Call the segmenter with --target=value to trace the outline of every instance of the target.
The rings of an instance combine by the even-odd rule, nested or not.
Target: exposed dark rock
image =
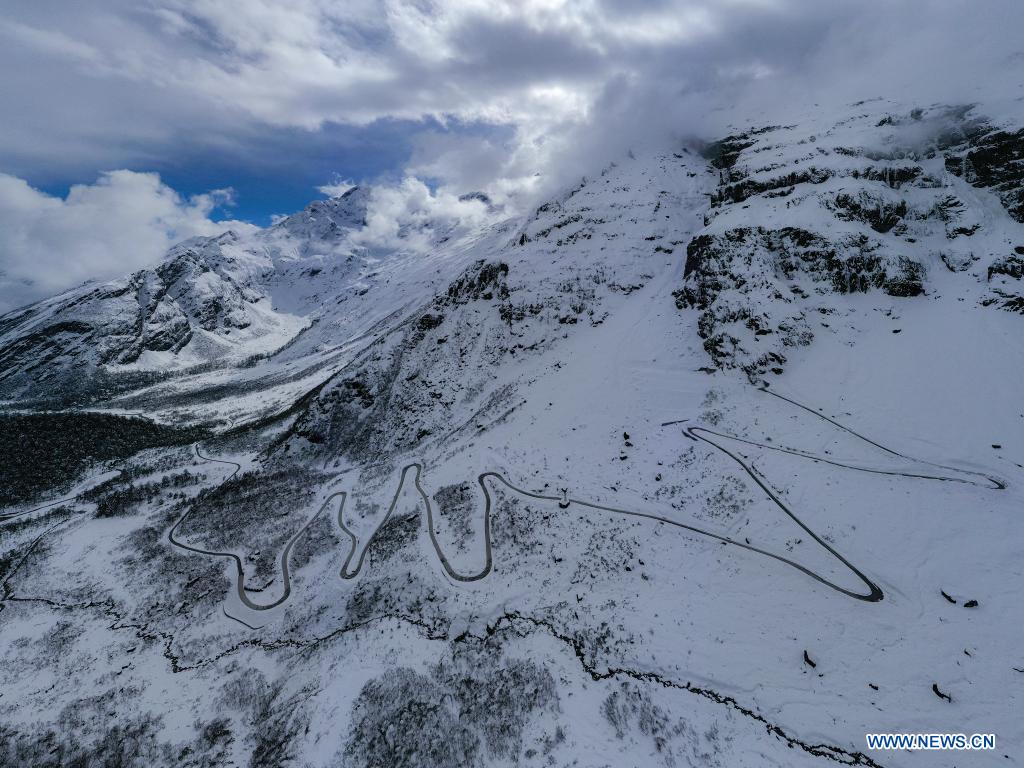
[[[850,221],[860,221],[866,223],[876,232],[885,233],[893,229],[907,214],[907,205],[905,201],[900,201],[894,205],[887,205],[886,201],[872,196],[863,191],[855,195],[843,193],[837,194],[834,200],[838,217]]]
[[[1024,259],[1016,255],[1010,255],[998,260],[990,265],[987,272],[988,281],[995,275],[1004,275],[1018,280],[1024,277]]]
[[[948,171],[962,177],[974,186],[990,189],[998,195],[1009,214],[1018,221],[1024,221],[1024,129],[1016,131],[990,130],[987,125],[983,124],[966,131],[967,141],[946,153],[946,167]]]
[[[706,234],[697,236],[688,244],[683,286],[674,294],[678,308],[694,307],[701,310],[697,328],[706,349],[717,365],[738,366],[753,375],[785,363],[784,348],[807,345],[813,337],[803,311],[789,305],[807,300],[802,291],[792,291],[788,297],[779,279],[794,280],[803,275],[823,284],[823,288],[839,293],[865,292],[876,288],[894,296],[915,296],[923,292],[924,267],[904,256],[885,256],[879,244],[863,236],[848,236],[841,240],[831,240],[802,228],[786,227],[775,230],[740,227],[715,235]],[[740,323],[758,338],[777,337],[768,349],[754,350],[729,329]],[[773,317],[767,313],[764,298],[772,298]]]
[[[924,276],[924,266],[904,256],[899,256],[891,273],[886,276],[882,284],[883,290],[890,295],[898,297],[910,297],[919,295],[924,292],[923,280]]]
[[[805,170],[797,171],[766,179],[746,179],[720,187],[712,196],[712,206],[718,206],[728,203],[741,203],[756,195],[790,189],[799,184],[820,184],[828,180],[833,175],[831,171],[821,168],[811,167]]]
[[[948,702],[952,702],[951,695],[947,694],[940,690],[936,683],[933,683],[932,688],[933,693],[938,697],[943,699]]]
[[[497,294],[501,298],[507,298],[508,290],[504,283],[504,278],[509,274],[509,266],[503,262],[488,262],[480,261],[461,276],[450,284],[447,291],[447,300],[452,303],[459,304],[472,300],[480,300],[485,293]]]
[[[708,160],[712,166],[721,170],[729,170],[735,165],[742,151],[754,145],[747,134],[741,134],[728,137],[708,145],[704,150],[703,154]]]

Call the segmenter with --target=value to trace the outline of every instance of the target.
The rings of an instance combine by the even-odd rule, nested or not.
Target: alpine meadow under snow
[[[713,139],[672,140],[594,160],[594,170],[522,215],[470,189],[435,217],[407,219],[384,237],[373,231],[381,189],[359,184],[262,228],[245,226],[175,244],[158,264],[108,282],[92,282],[0,315],[0,431],[5,457],[0,490],[0,766],[873,766],[1012,766],[1024,756],[1024,525],[1024,102],[932,103],[878,98],[839,107],[804,105],[780,124],[744,123]],[[869,750],[865,733],[995,733],[996,749],[965,753]]]

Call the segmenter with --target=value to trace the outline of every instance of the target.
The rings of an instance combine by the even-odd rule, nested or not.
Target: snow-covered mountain
[[[1018,310],[1021,305],[1015,274],[1020,272],[1024,213],[1024,133],[1004,130],[967,107],[935,107],[881,115],[876,104],[863,104],[863,110],[834,125],[769,126],[727,138],[711,147],[713,163],[721,177],[705,218],[707,226],[687,247],[686,284],[677,295],[681,306],[701,309],[700,330],[707,352],[718,365],[738,366],[753,377],[770,369],[780,373],[789,349],[811,343],[816,333],[837,331],[819,320],[838,311],[834,295],[879,291],[893,297],[921,297],[937,289],[935,272],[966,273],[958,290],[983,304]]]
[[[133,763],[198,765],[918,765],[922,756],[867,750],[865,732],[996,732],[997,750],[971,755],[972,765],[1002,765],[1020,750],[1020,525],[1024,423],[1018,383],[1024,370],[1024,122],[1018,105],[922,106],[877,100],[772,126],[746,125],[710,144],[629,153],[522,217],[504,218],[483,195],[465,198],[491,212],[485,225],[429,221],[384,243],[365,237],[373,191],[358,187],[250,235],[225,234],[178,244],[159,265],[102,286],[88,285],[0,317],[0,396],[5,397],[4,438],[13,460],[0,530],[0,647],[7,649],[0,679],[0,764]]]
[[[306,209],[246,238],[230,231],[216,237],[195,238],[172,248],[161,264],[100,286],[87,285],[3,317],[3,388],[13,396],[25,394],[86,397],[81,380],[82,372],[120,374],[143,371],[163,373],[212,364],[236,364],[248,357],[276,352],[306,328],[325,297],[350,289],[374,259],[365,248],[353,247],[347,237],[364,227],[368,192],[357,187],[338,198],[311,203]]]

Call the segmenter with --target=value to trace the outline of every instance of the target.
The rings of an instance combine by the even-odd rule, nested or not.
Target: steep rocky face
[[[377,316],[387,316],[413,299],[399,296],[404,289],[415,295],[418,283],[443,280],[443,272],[424,266],[423,248],[436,245],[454,272],[469,259],[460,255],[459,221],[420,221],[416,232],[402,230],[384,246],[356,236],[366,228],[370,189],[355,187],[339,197],[319,201],[263,230],[240,236],[230,232],[214,238],[198,238],[173,247],[158,266],[100,286],[87,285],[0,318],[0,397],[20,397],[31,389],[35,397],[48,402],[77,402],[212,366],[230,366],[275,353],[316,323],[323,331],[301,351],[307,353],[338,345],[350,331]],[[382,284],[386,299],[369,294]]]
[[[510,357],[548,348],[571,326],[603,323],[607,298],[636,292],[685,249],[684,281],[675,294],[679,308],[698,310],[697,331],[714,367],[738,368],[753,379],[782,370],[793,352],[830,327],[845,298],[868,294],[885,301],[928,297],[938,276],[953,273],[980,289],[978,304],[1018,312],[1024,307],[1020,265],[1024,134],[1012,125],[997,124],[969,106],[900,110],[882,102],[867,102],[838,119],[815,114],[792,125],[772,125],[729,136],[704,148],[703,157],[685,150],[622,160],[521,217],[456,235],[457,223],[415,223],[384,246],[363,238],[372,191],[359,186],[336,198],[320,201],[256,234],[194,240],[173,248],[159,266],[102,286],[88,286],[0,318],[0,394],[11,398],[29,391],[79,400],[82,393],[129,387],[207,365],[231,366],[290,347],[289,356],[310,370],[323,362],[319,355],[374,326],[383,350],[371,364],[360,357],[350,365],[368,366],[360,383],[388,413],[393,403],[379,389],[400,390],[414,368],[442,371],[428,387],[426,376],[396,401],[418,413],[444,413],[447,396],[419,402],[448,380],[465,378],[458,362],[476,353],[479,333],[485,355]],[[314,442],[350,432],[361,417],[355,413],[343,417],[310,416],[297,428]],[[499,213],[485,196],[470,193],[463,200]],[[341,384],[333,401],[344,412],[351,393]],[[423,360],[422,337],[443,338]],[[410,430],[436,434],[437,425]],[[456,312],[446,303],[467,301]],[[420,247],[403,249],[404,237]]]
[[[346,370],[331,379],[300,412],[282,447],[283,455],[310,454],[366,461],[413,449],[425,440],[477,429],[478,422],[492,420],[508,407],[508,390],[496,391],[494,367],[509,353],[516,354],[509,344],[507,264],[500,262],[478,262],[457,278],[425,308],[368,347]]]
[[[335,257],[347,234],[365,225],[368,191],[356,187],[341,197],[312,203],[306,209],[253,236],[241,237],[230,231],[217,237],[193,239],[172,248],[159,265],[100,286],[85,286],[3,317],[0,323],[0,387],[7,397],[34,390],[35,396],[77,400],[95,389],[140,372],[165,372],[269,353],[281,347],[309,324],[306,316],[317,301],[292,301],[297,307],[278,308],[274,295],[290,296],[294,285],[315,282],[325,257]],[[335,283],[357,268],[349,257],[347,269],[332,268]]]
[[[1011,216],[1019,222],[1024,222],[1024,129],[1014,131],[1000,130],[984,119],[967,123],[962,130],[963,139],[946,148],[944,153],[947,170],[977,187],[991,190],[997,194]]]
[[[868,103],[847,116],[819,115],[730,137],[698,152],[633,153],[528,213],[451,238],[442,226],[423,249],[368,243],[356,235],[368,217],[359,192],[317,204],[255,235],[192,241],[173,249],[161,265],[103,286],[88,286],[0,318],[0,390],[17,396],[4,412],[16,479],[0,512],[0,647],[13,649],[0,667],[0,740],[17,764],[45,764],[55,753],[103,763],[110,732],[149,764],[396,762],[429,753],[465,763],[754,764],[874,763],[858,750],[883,711],[896,722],[910,709],[941,720],[947,690],[967,718],[1015,739],[1020,723],[1011,706],[1020,643],[1004,619],[1017,592],[1005,585],[1019,559],[1020,380],[1019,314],[1024,312],[1024,233],[993,163],[967,161],[974,119],[970,110],[903,111]],[[67,393],[66,412],[30,413],[40,392]],[[859,591],[850,563],[886,590],[881,604]],[[160,702],[174,699],[190,718],[161,719]],[[836,621],[847,605],[857,620]]]
[[[215,238],[200,238],[174,247],[160,265],[98,287],[85,286],[4,318],[0,359],[0,381],[6,392],[15,393],[28,387],[58,390],[71,379],[93,373],[105,366],[133,366],[145,369],[165,369],[216,361],[239,347],[251,349],[265,344],[280,345],[301,328],[300,320],[272,312],[261,281],[273,266],[268,259],[258,259],[237,249],[238,237],[230,232]]]
[[[234,332],[249,329],[258,321],[254,305],[267,297],[257,284],[233,272],[231,263],[224,258],[220,246],[232,239],[228,236],[194,247],[180,248],[166,261],[151,271],[137,273],[131,280],[139,308],[135,323],[141,331],[126,348],[111,350],[104,362],[134,363],[144,351],[165,352],[178,352],[193,339],[196,332],[203,331],[229,337]]]
[[[342,458],[354,461],[379,460],[432,443],[442,446],[459,437],[470,437],[506,417],[522,400],[522,390],[530,384],[529,366],[574,334],[602,326],[611,307],[642,288],[672,263],[673,254],[692,234],[706,185],[700,158],[687,153],[652,156],[615,165],[540,207],[525,219],[496,231],[493,250],[480,248],[481,255],[425,300],[402,324],[380,337],[302,406],[292,428],[278,448],[280,455]]]
[[[781,371],[790,349],[810,343],[817,328],[829,325],[821,318],[837,310],[830,296],[879,291],[901,299],[928,293],[929,273],[936,269],[965,273],[978,266],[1001,283],[981,302],[1017,309],[1020,297],[1005,281],[1020,281],[1006,248],[1006,233],[1016,233],[1015,220],[1021,222],[1024,133],[997,129],[968,107],[943,107],[892,114],[869,102],[838,123],[820,125],[770,126],[725,138],[707,148],[704,155],[720,179],[705,217],[705,229],[688,244],[683,286],[676,293],[678,307],[700,309],[699,332],[715,366],[741,368],[750,378]],[[983,271],[964,276],[979,281]]]

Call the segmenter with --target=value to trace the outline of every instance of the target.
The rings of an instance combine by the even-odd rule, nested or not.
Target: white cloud
[[[3,67],[15,81],[38,79],[82,86],[94,95],[111,91],[139,95],[131,84],[145,84],[151,92],[137,119],[165,118],[169,110],[154,107],[161,100],[181,113],[179,120],[246,122],[316,129],[327,121],[362,125],[382,118],[481,120],[512,125],[555,125],[588,118],[606,86],[623,77],[666,79],[680,87],[710,91],[737,79],[749,82],[796,74],[803,84],[836,81],[843,87],[886,84],[862,76],[884,60],[890,78],[944,84],[938,76],[1018,48],[1019,6],[1016,0],[989,0],[983,4],[958,0],[864,0],[858,3],[822,3],[818,0],[354,0],[263,0],[254,4],[231,0],[152,0],[140,6],[130,0],[103,0],[80,9],[70,5],[57,17],[42,4],[25,4],[0,11],[0,32],[9,40],[0,62],[7,63],[29,51],[70,64],[50,71],[19,73]],[[115,119],[133,116],[121,109]]]
[[[336,178],[330,183],[321,185],[316,188],[320,193],[328,197],[340,197],[357,185],[353,181]]]
[[[219,190],[185,199],[161,181],[157,174],[121,170],[104,173],[93,185],[74,185],[65,198],[45,194],[16,177],[0,173],[0,312],[76,285],[88,279],[114,277],[153,263],[175,242],[195,235],[213,235],[231,228],[247,230],[253,226],[240,222],[215,222],[208,218],[216,206],[230,204],[230,190]]]
[[[640,134],[717,128],[712,113],[723,105],[787,109],[825,99],[851,101],[900,89],[929,98],[977,97],[985,89],[1019,88],[1022,64],[1008,57],[1019,50],[1019,0],[863,0],[857,3],[823,3],[818,0],[444,0],[264,0],[254,3],[220,0],[102,0],[85,6],[65,5],[57,16],[41,4],[21,4],[0,10],[0,69],[8,73],[2,98],[15,120],[0,121],[0,154],[25,163],[71,163],[62,153],[103,158],[121,152],[121,164],[198,141],[241,145],[260,127],[318,129],[328,122],[362,126],[382,119],[476,122],[507,126],[515,136],[507,175],[494,183],[527,178],[584,141],[600,145],[629,143],[627,114]],[[39,92],[61,93],[62,99],[38,99]]]
[[[10,118],[0,121],[0,170],[35,179],[88,178],[100,167],[155,167],[154,159],[173,161],[201,146],[254,166],[260,154],[280,153],[281,143],[259,141],[271,134],[301,146],[304,131],[318,131],[328,124],[367,125],[377,121],[425,121],[405,167],[372,169],[405,179],[379,198],[382,214],[365,236],[389,238],[396,227],[386,209],[411,222],[428,209],[446,217],[461,193],[480,190],[512,210],[603,165],[630,147],[697,136],[710,139],[753,122],[794,121],[804,110],[878,96],[900,97],[920,104],[1024,97],[1024,59],[1020,37],[1020,0],[867,0],[841,4],[815,0],[443,0],[263,0],[253,3],[217,0],[99,0],[87,4],[9,3],[0,11],[0,106]],[[101,222],[92,230],[80,223],[82,255],[63,241],[64,260],[41,261],[58,274],[91,275],[88,265],[113,269],[102,253],[117,253],[127,269],[142,261],[124,256],[123,237]],[[49,234],[15,221],[10,232],[0,232],[1,255],[37,252],[17,241],[45,243]],[[132,238],[166,243],[168,227],[161,223]],[[324,195],[344,191],[341,178],[319,188]],[[177,201],[172,210],[190,210],[191,201]],[[78,210],[70,195],[59,210]],[[53,201],[37,193],[39,211]],[[49,280],[36,269],[37,286]]]
[[[92,65],[100,65],[103,57],[95,48],[60,31],[48,30],[0,19],[0,36],[4,36],[15,42],[37,50],[46,55],[78,61]]]
[[[367,205],[366,226],[352,235],[351,244],[381,247],[393,247],[424,250],[428,248],[432,238],[443,230],[451,236],[485,222],[490,216],[486,203],[474,198],[465,199],[445,189],[431,190],[421,179],[406,176],[399,184],[373,187]]]

